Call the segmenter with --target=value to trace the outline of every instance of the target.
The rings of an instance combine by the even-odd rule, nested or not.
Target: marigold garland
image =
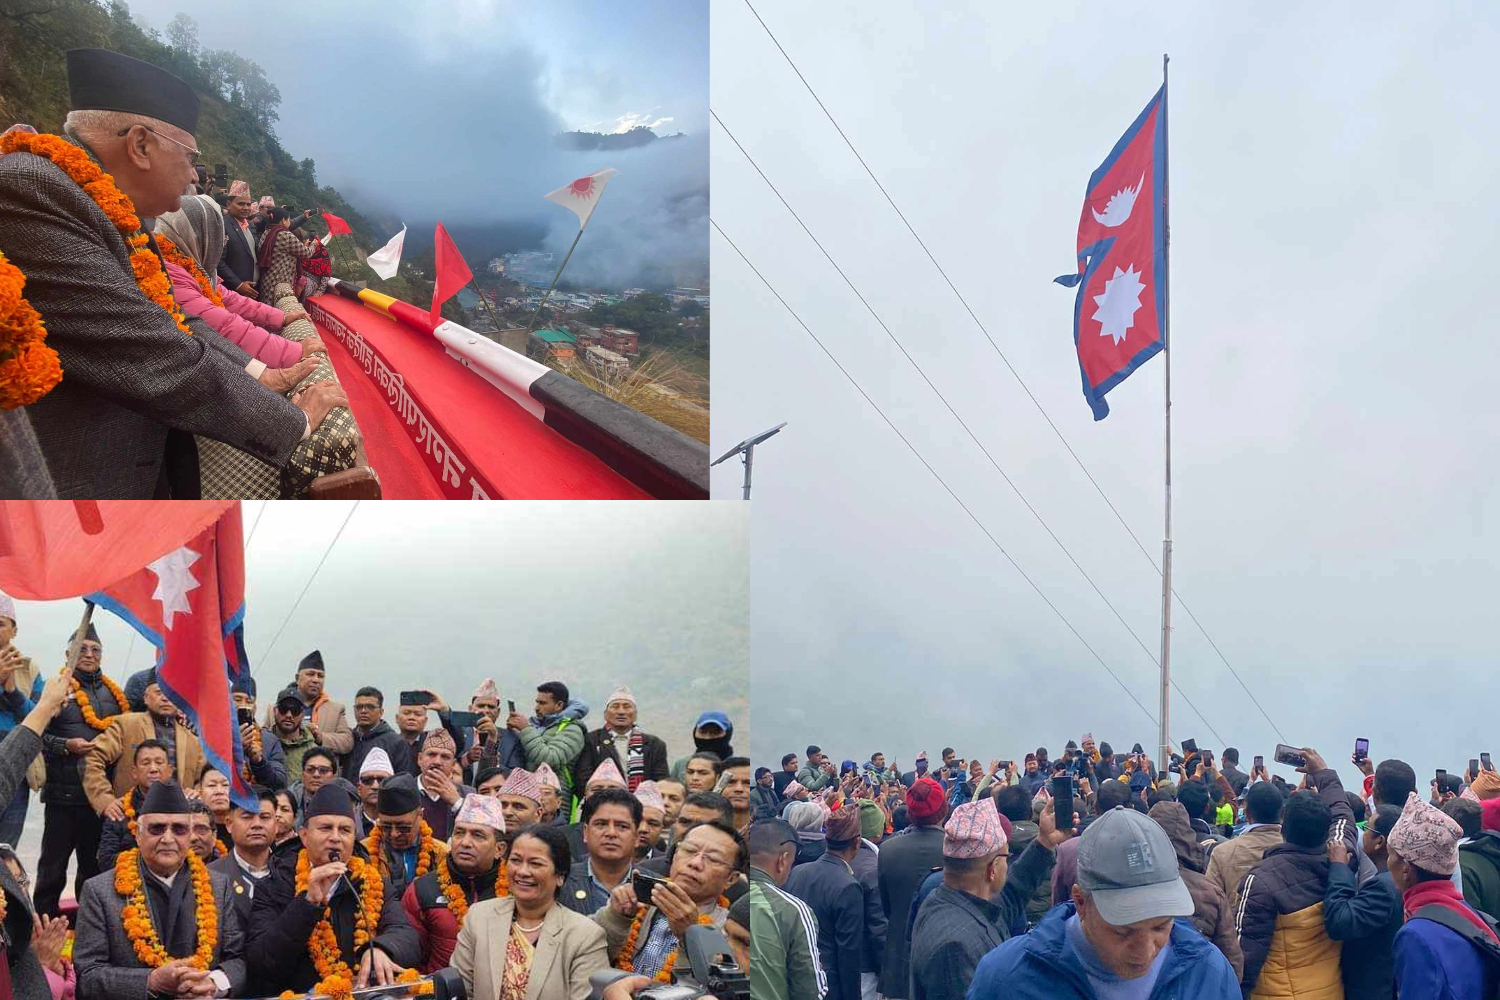
[[[136,810],[131,801],[135,790],[118,799],[126,819],[128,831],[134,840],[138,835],[137,827]]]
[[[114,890],[126,900],[121,912],[122,923],[138,959],[149,968],[158,968],[170,962],[186,959],[191,966],[201,971],[210,970],[218,933],[218,916],[208,869],[201,859],[189,851],[187,861],[195,897],[197,929],[197,946],[192,957],[173,957],[163,945],[151,920],[139,863],[140,849],[130,849],[120,854],[117,860],[114,879]]]
[[[429,824],[424,820],[419,820],[419,831],[418,854],[414,878],[418,878],[431,872],[435,863],[446,857],[447,851],[446,845],[435,841]],[[371,857],[375,860],[383,877],[389,877],[390,873],[385,855],[382,849],[382,836],[380,827],[376,825],[363,843]]]
[[[22,295],[25,282],[25,275],[0,252],[0,409],[12,409],[33,403],[52,389],[63,377],[56,352],[45,345],[46,330],[40,315]]]
[[[192,335],[184,316],[172,296],[171,285],[159,259],[150,251],[148,237],[140,231],[141,224],[130,199],[117,187],[112,176],[102,170],[83,149],[56,135],[36,133],[12,132],[0,138],[0,155],[18,152],[27,152],[50,160],[84,190],[121,234],[129,249],[129,260],[138,286],[146,298],[167,312],[182,333]]]
[[[470,906],[465,893],[453,882],[448,864],[440,864],[437,869],[437,881],[448,908],[461,928]],[[497,868],[495,891],[495,898],[509,896],[507,862],[502,861]]]
[[[325,903],[324,913],[309,936],[308,947],[315,968],[321,979],[311,992],[335,997],[351,995],[354,974],[344,960]],[[384,900],[384,881],[378,869],[356,856],[348,860],[348,875],[352,882],[358,884],[359,902],[355,912],[354,946],[356,953],[371,941],[377,928]],[[305,848],[298,853],[295,878],[295,892],[305,894],[309,886],[311,865]]]
[[[75,676],[70,681],[70,688],[84,720],[92,728],[101,732],[107,728],[110,722],[124,712],[129,705],[123,690],[109,677],[101,673],[100,677],[106,688],[110,691],[121,711],[115,715],[108,716],[101,719],[96,712],[87,694]]]
[[[636,914],[618,956],[616,968],[628,972],[635,972],[633,957],[647,908],[645,905],[638,905]],[[681,946],[668,955],[662,968],[653,978],[656,982],[672,983],[672,971],[675,965]],[[712,925],[712,917],[707,914],[700,914],[696,921],[700,925]],[[731,904],[726,897],[720,896],[716,903],[717,907],[727,910]]]
[[[204,295],[216,305],[222,308],[224,305],[222,296],[192,257],[184,253],[170,240],[159,234],[156,239],[158,248],[167,262],[181,267],[190,274]]]

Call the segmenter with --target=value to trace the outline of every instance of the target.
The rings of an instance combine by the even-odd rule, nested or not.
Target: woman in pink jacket
[[[222,307],[208,297],[189,270],[168,260],[167,273],[172,282],[174,297],[185,312],[201,317],[210,327],[271,368],[289,368],[302,358],[327,351],[320,339],[313,335],[298,343],[275,333],[287,322],[307,316],[301,309],[288,313],[229,289],[217,280],[216,271],[225,241],[223,218],[216,202],[208,196],[184,196],[180,210],[157,218],[155,232],[171,241],[181,253],[192,258],[223,301]]]

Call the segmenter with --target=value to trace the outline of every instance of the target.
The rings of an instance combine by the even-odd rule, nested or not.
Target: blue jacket
[[[1066,922],[1076,910],[1070,901],[1053,908],[1029,934],[1004,942],[980,960],[966,1000],[1098,1000],[1084,973],[1066,958]],[[1171,953],[1164,962],[1150,999],[1187,998],[1194,1000],[1241,1000],[1240,985],[1228,960],[1185,919],[1175,920],[1170,939]]]
[[[1395,979],[1401,1000],[1467,1000],[1492,997],[1497,985],[1497,976],[1494,968],[1487,968],[1485,960],[1471,942],[1441,924],[1421,918],[1407,920],[1395,937]]]

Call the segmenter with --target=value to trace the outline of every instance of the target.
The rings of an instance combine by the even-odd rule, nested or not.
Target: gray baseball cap
[[[1150,817],[1126,806],[1118,806],[1094,820],[1080,837],[1077,861],[1077,884],[1089,893],[1102,918],[1113,926],[1123,926],[1159,917],[1189,917],[1196,911],[1190,894],[1179,873],[1175,851],[1164,829]]]

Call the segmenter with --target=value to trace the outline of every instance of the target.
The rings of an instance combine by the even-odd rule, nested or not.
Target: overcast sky
[[[260,64],[283,96],[275,132],[295,159],[314,158],[320,183],[332,184],[364,211],[385,213],[413,225],[436,218],[470,225],[493,220],[528,221],[549,226],[546,248],[564,252],[577,232],[577,216],[541,197],[577,177],[610,166],[618,168],[584,241],[654,258],[703,260],[707,252],[707,153],[708,17],[706,4],[670,0],[622,5],[593,0],[538,4],[507,0],[264,0],[250,7],[218,1],[130,0],[136,20],[162,31],[179,10],[195,18],[204,49],[230,49]],[[561,131],[622,132],[635,124],[652,126],[658,135],[686,132],[689,138],[618,152],[570,152],[555,148],[554,137]],[[408,241],[414,247],[430,245],[431,226]]]
[[[1436,765],[1459,772],[1492,732],[1499,451],[1492,408],[1491,235],[1500,221],[1492,181],[1500,162],[1487,105],[1498,14],[1482,4],[1426,9],[1335,4],[1283,12],[1267,8],[917,7],[884,3],[765,3],[755,6],[1149,552],[1159,559],[1162,531],[1162,358],[1156,358],[1110,395],[1111,416],[1096,424],[1082,395],[1071,326],[1075,293],[1050,281],[1074,269],[1075,233],[1087,179],[1161,84],[1161,53],[1170,52],[1175,586],[1290,742],[1318,746],[1352,784],[1348,755],[1356,735],[1370,738],[1373,757],[1402,756],[1428,781]],[[955,745],[964,756],[1009,757],[1091,732],[1120,749],[1154,742],[1155,727],[885,425],[717,233],[712,236],[716,305],[714,453],[784,419],[790,426],[757,453],[752,552],[755,724],[751,749],[764,764],[816,741],[840,759],[882,750],[909,768],[916,751]],[[1161,581],[938,275],[741,0],[725,0],[712,21],[712,105],[1129,624],[1122,626],[895,348],[716,124],[712,152],[713,216],[1154,716]],[[1172,736],[1271,756],[1278,736],[1177,604],[1173,674],[1202,717],[1174,695]],[[715,496],[738,495],[739,464],[714,469]]]
[[[674,754],[689,751],[692,722],[706,708],[722,708],[739,721],[746,706],[748,651],[747,511],[740,505],[697,503],[514,503],[494,505],[399,502],[360,504],[299,607],[289,614],[350,509],[349,503],[274,503],[261,515],[262,502],[244,504],[247,587],[246,644],[262,702],[290,681],[300,658],[315,647],[324,655],[329,693],[349,706],[356,688],[368,683],[383,689],[390,721],[400,689],[431,686],[460,708],[485,676],[495,677],[504,698],[530,707],[537,683],[558,678],[590,705],[589,729],[601,724],[603,701],[619,682],[629,683],[639,700],[641,726],[664,737]],[[18,648],[38,661],[61,663],[62,651],[82,612],[81,601],[18,602]],[[118,680],[152,663],[151,649],[123,621],[101,611],[95,617],[105,647],[105,671]]]

